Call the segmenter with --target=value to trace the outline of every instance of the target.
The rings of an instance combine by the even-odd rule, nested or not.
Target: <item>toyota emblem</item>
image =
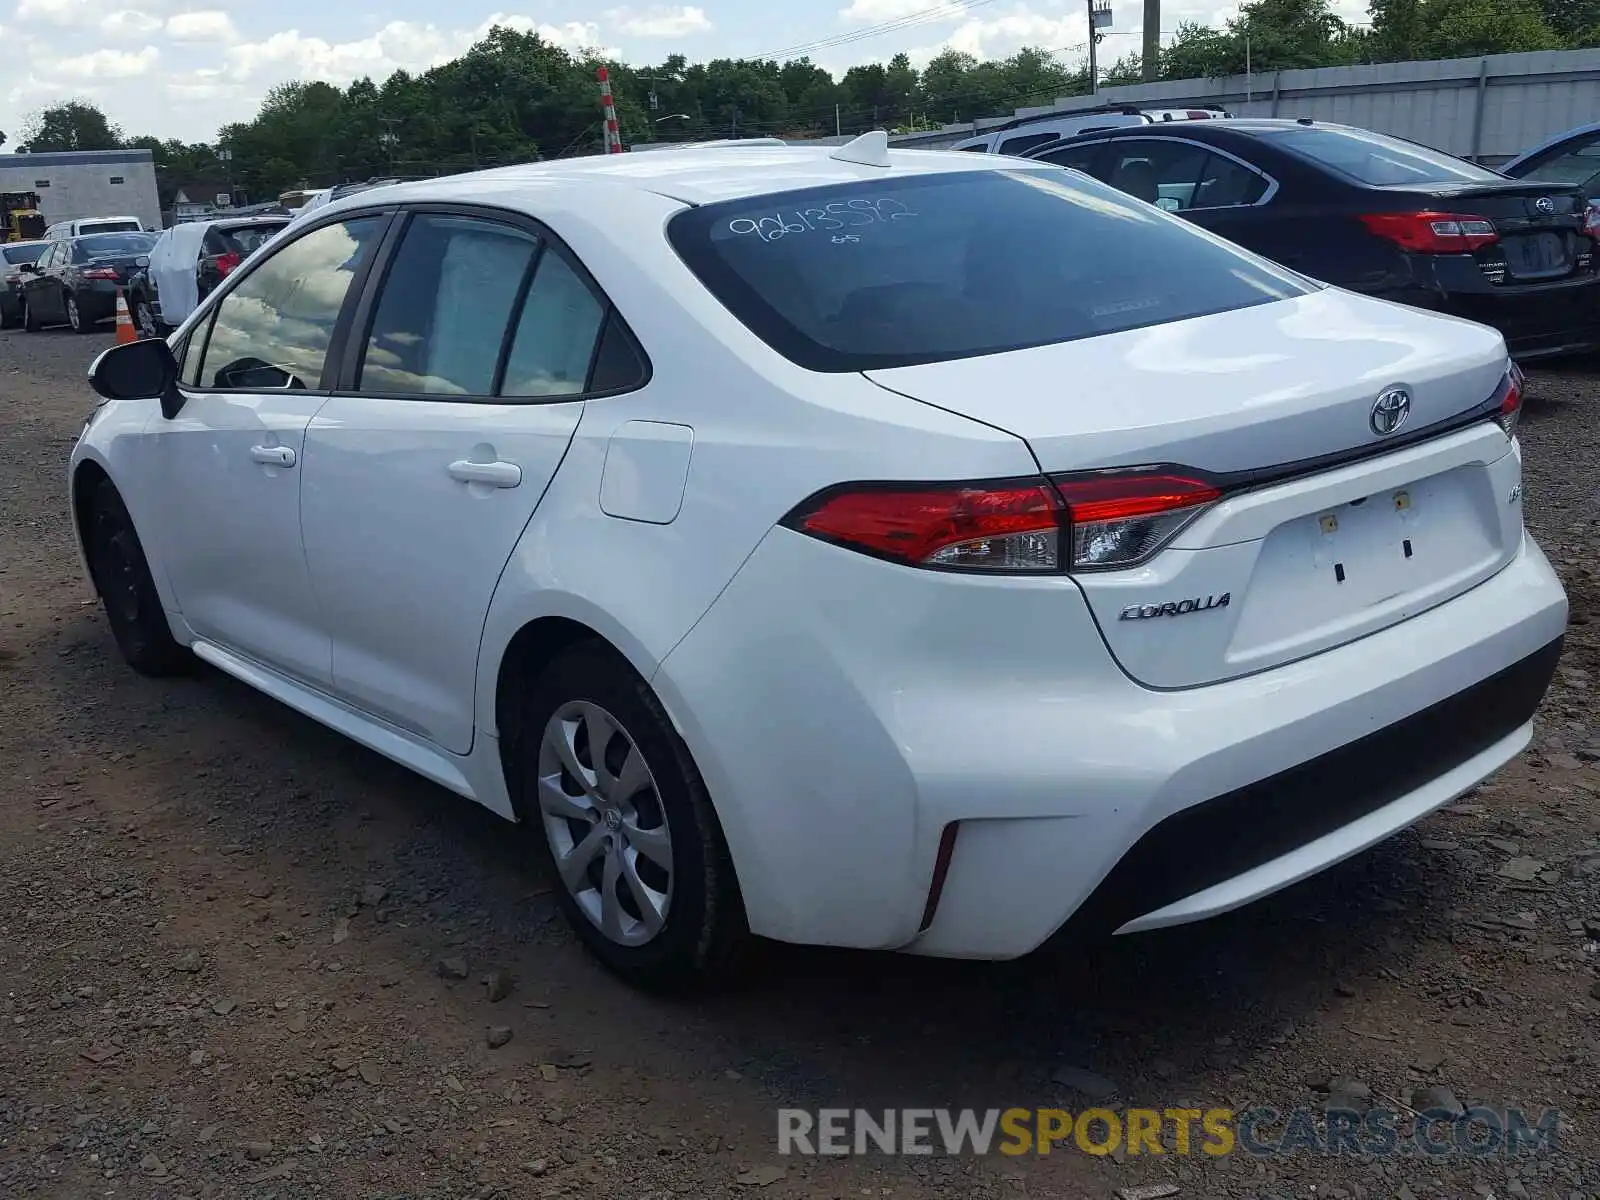
[[[1554,213],[1556,209],[1555,201],[1551,197],[1545,196],[1541,196],[1534,201],[1534,207],[1540,214],[1550,215]]]
[[[1381,393],[1373,404],[1370,415],[1370,425],[1374,433],[1380,436],[1387,436],[1397,431],[1408,419],[1411,407],[1411,398],[1409,392],[1403,388],[1392,388]]]

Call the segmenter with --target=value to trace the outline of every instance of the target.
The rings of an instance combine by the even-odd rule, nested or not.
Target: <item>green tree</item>
[[[25,124],[22,136],[24,144],[33,152],[117,149],[123,144],[121,132],[98,107],[86,101],[74,99],[41,110],[30,117]]]

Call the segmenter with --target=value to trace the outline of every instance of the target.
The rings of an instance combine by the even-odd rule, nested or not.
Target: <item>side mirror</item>
[[[88,377],[90,385],[97,394],[109,400],[160,398],[162,415],[168,419],[175,417],[182,407],[183,399],[177,385],[179,371],[177,362],[168,343],[162,339],[144,339],[109,348],[100,354],[90,367]]]
[[[18,265],[18,274],[38,274],[38,267],[32,263],[24,263]]]

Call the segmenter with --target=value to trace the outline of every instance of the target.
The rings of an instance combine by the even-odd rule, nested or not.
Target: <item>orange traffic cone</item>
[[[120,345],[138,340],[138,334],[133,324],[123,291],[120,287],[117,292],[116,313],[115,344]]]

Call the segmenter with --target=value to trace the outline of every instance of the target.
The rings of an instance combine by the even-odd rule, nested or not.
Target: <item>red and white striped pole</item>
[[[605,129],[605,149],[607,153],[621,153],[622,149],[619,126],[607,68],[601,65],[597,73],[599,82]]]

